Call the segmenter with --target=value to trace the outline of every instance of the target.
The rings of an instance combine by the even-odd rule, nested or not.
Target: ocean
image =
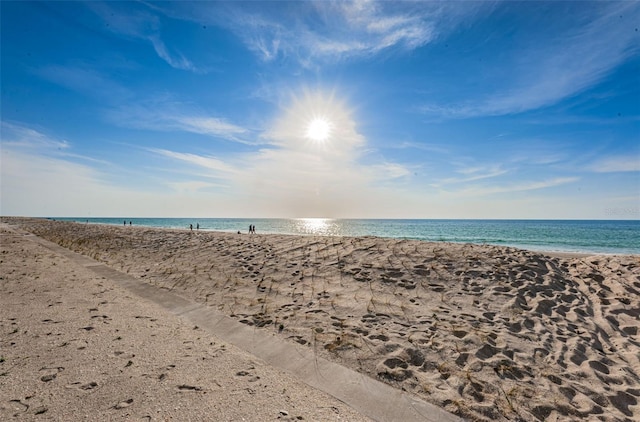
[[[199,218],[98,218],[69,217],[55,219],[96,224],[122,225],[130,222],[134,225],[161,228],[188,229],[191,223],[195,230],[198,224],[200,230],[248,233],[249,225],[255,225],[257,233],[335,236],[371,236],[422,240],[511,246],[530,250],[545,251],[614,254],[640,254],[640,220],[441,220],[377,219],[323,219],[319,218],[279,219]]]

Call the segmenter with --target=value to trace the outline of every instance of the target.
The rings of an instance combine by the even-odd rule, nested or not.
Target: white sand
[[[505,247],[434,243],[393,239],[312,237],[273,235],[242,235],[64,223],[39,220],[13,219],[7,221],[164,289],[176,291],[224,312],[251,326],[258,327],[312,348],[316,353],[384,381],[472,420],[637,420],[640,416],[640,334],[640,260],[639,256],[557,257]]]

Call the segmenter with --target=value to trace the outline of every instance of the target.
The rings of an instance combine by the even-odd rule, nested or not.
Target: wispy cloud
[[[457,172],[464,176],[458,177],[453,177],[442,179],[437,182],[436,186],[465,183],[486,179],[494,178],[508,173],[508,171],[498,166],[492,166],[488,168],[484,167],[467,167],[458,169]]]
[[[177,69],[192,71],[198,73],[202,73],[205,71],[197,67],[180,53],[170,54],[165,44],[162,40],[159,35],[155,34],[145,38],[151,42],[157,55],[171,66]]]
[[[211,172],[208,176],[228,179],[239,173],[239,170],[235,167],[215,157],[198,155],[189,153],[183,153],[161,149],[149,149],[149,151],[168,158],[202,168],[206,169]]]
[[[41,131],[20,124],[3,121],[1,126],[0,161],[0,187],[2,199],[1,211],[2,215],[22,215],[24,209],[28,209],[41,215],[66,215],[60,209],[70,210],[82,201],[89,200],[96,192],[107,193],[105,177],[93,167],[96,162],[103,163],[103,161],[73,153],[71,143],[46,134]],[[67,205],[66,200],[71,200]]]
[[[178,52],[171,52],[164,42],[161,35],[161,30],[162,26],[159,17],[152,12],[150,8],[143,9],[127,7],[126,11],[121,9],[117,4],[108,4],[104,2],[90,2],[86,5],[103,20],[111,31],[119,35],[144,41],[150,43],[157,55],[168,64],[174,68],[184,70],[200,73],[205,71],[198,67]]]
[[[54,139],[32,128],[17,124],[1,121],[2,147],[35,149],[44,150],[57,150],[68,149],[70,145],[68,141],[62,140]]]
[[[49,81],[76,92],[102,100],[118,102],[131,97],[132,93],[129,89],[117,83],[100,71],[94,69],[90,66],[82,63],[64,65],[47,65],[34,70],[35,74]]]
[[[184,180],[180,177],[164,178],[159,171],[150,176],[143,171],[139,172],[119,168],[104,160],[79,155],[73,152],[73,144],[27,126],[3,121],[1,125],[0,164],[0,214],[7,215],[70,216],[75,215],[149,216],[151,212],[160,215],[182,215],[185,208],[211,209],[218,198],[216,194],[235,170],[221,161],[211,158],[160,150],[151,150],[155,155],[163,155],[175,162],[183,162],[188,166],[206,169],[196,176],[201,179],[203,175],[212,179],[215,174],[222,182],[206,180]],[[198,192],[207,192],[207,198],[197,198]],[[135,183],[128,177],[135,173]]]
[[[589,170],[600,173],[623,172],[640,172],[640,154],[631,155],[627,156],[609,157],[599,160],[590,166],[589,165]]]
[[[178,116],[175,121],[186,130],[192,132],[204,134],[208,134],[217,136],[234,138],[236,136],[248,133],[248,130],[228,122],[225,119],[212,117],[200,117]]]
[[[92,157],[78,154],[72,151],[72,145],[69,141],[51,136],[30,127],[20,124],[1,121],[1,134],[2,142],[0,148],[11,153],[18,152],[29,154],[34,154],[40,156],[58,157],[62,159],[72,159],[76,161],[80,160],[95,163],[108,164],[106,161]]]
[[[575,182],[581,179],[577,177],[559,177],[538,181],[528,181],[512,184],[497,186],[470,186],[458,191],[452,192],[456,195],[461,196],[484,196],[507,193],[525,192],[528,191],[545,189]]]
[[[501,64],[511,69],[514,76],[505,80],[500,87],[491,87],[493,92],[484,98],[471,99],[461,103],[443,104],[432,103],[423,105],[421,109],[423,113],[455,118],[460,118],[514,114],[549,106],[594,86],[627,59],[637,54],[640,49],[635,28],[640,17],[640,5],[636,2],[606,2],[592,4],[574,20],[577,24],[543,43],[535,45],[523,46],[518,57],[511,57],[510,62]]]
[[[389,148],[410,149],[416,149],[424,151],[431,152],[439,154],[451,154],[451,148],[440,144],[436,144],[424,142],[403,142],[399,144],[393,144],[389,146]]]
[[[357,0],[359,1],[334,2],[324,1],[288,3],[270,3],[261,7],[260,3],[253,3],[250,8],[241,3],[199,3],[197,8],[182,8],[154,3],[154,8],[174,18],[193,20],[203,24],[213,24],[225,27],[234,33],[263,61],[268,62],[280,59],[297,61],[306,68],[322,62],[372,56],[391,49],[412,50],[428,44],[444,32],[448,32],[481,9],[491,8],[488,3],[459,4],[435,2],[398,3]]]
[[[398,163],[384,163],[373,166],[374,174],[387,180],[397,179],[409,176],[412,172],[407,167]]]
[[[197,193],[211,189],[218,188],[222,185],[207,182],[199,181],[188,181],[186,182],[174,182],[168,183],[169,188],[176,192],[181,193],[185,193],[190,194]]]
[[[205,135],[234,142],[252,145],[261,143],[249,129],[230,122],[224,117],[208,115],[200,110],[195,110],[181,103],[165,99],[153,99],[132,104],[122,105],[107,112],[107,117],[116,124],[130,127],[160,131],[182,131]]]

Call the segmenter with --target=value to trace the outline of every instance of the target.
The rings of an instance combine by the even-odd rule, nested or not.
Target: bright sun
[[[322,141],[326,140],[329,136],[331,132],[331,123],[326,119],[322,117],[317,117],[312,120],[309,124],[307,128],[306,137],[307,137],[315,141]]]

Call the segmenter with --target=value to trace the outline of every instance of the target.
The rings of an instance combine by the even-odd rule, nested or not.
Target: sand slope
[[[640,416],[640,258],[636,256],[606,256],[575,258],[556,258],[511,248],[450,244],[375,238],[343,238],[211,233],[91,225],[15,219],[10,222],[167,290],[174,290],[223,311],[246,324],[277,332],[286,339],[307,345],[317,353],[410,392],[471,420],[635,420]]]

